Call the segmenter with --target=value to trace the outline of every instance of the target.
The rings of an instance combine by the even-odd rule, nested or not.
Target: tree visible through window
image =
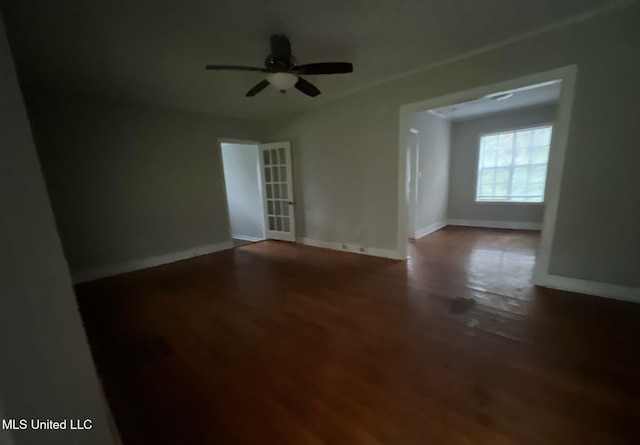
[[[483,202],[543,202],[552,129],[552,125],[481,135],[480,142],[476,201]]]

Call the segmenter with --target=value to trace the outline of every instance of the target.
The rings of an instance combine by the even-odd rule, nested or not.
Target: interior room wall
[[[297,212],[298,230],[321,240],[343,242],[355,241],[358,227],[369,245],[390,249],[397,247],[399,109],[401,105],[574,64],[579,67],[568,142],[549,272],[556,275],[640,287],[639,262],[640,240],[636,234],[640,223],[640,207],[628,204],[640,201],[640,187],[636,186],[640,152],[636,149],[637,133],[636,111],[640,97],[638,79],[640,75],[640,29],[635,18],[640,14],[640,4],[634,3],[599,16],[479,52],[406,76],[390,80],[296,114],[272,124],[270,140],[289,139],[294,145],[297,179]]]
[[[84,444],[106,445],[119,443],[110,421],[83,329],[41,171],[5,33],[2,16],[0,15],[0,291],[0,337],[2,341],[0,360],[0,405],[2,419],[92,419],[93,427],[89,430],[40,430],[0,431],[0,442],[14,445],[45,444],[51,445]]]
[[[427,111],[413,114],[412,127],[418,130],[418,168],[419,172],[416,220],[416,237],[422,236],[445,225],[447,218],[447,205],[449,192],[451,124],[448,120],[441,118]]]
[[[451,139],[451,165],[449,181],[449,191],[448,214],[451,222],[476,223],[481,226],[497,223],[514,223],[512,227],[537,229],[541,228],[544,209],[544,205],[535,203],[479,203],[475,202],[479,148],[479,139],[482,133],[496,132],[525,127],[554,123],[558,105],[548,104],[541,106],[537,106],[503,112],[481,117],[454,122],[452,126]]]
[[[398,166],[397,129],[390,133],[388,128],[392,122],[397,125],[397,116],[377,94],[367,94],[363,92],[347,96],[342,99],[309,109],[272,123],[268,140],[287,140],[291,142],[296,210],[296,233],[298,237],[312,239],[330,243],[350,244],[395,250],[397,209],[397,171]]]
[[[34,135],[67,259],[72,271],[80,279],[144,267],[149,258],[164,258],[168,255],[202,253],[222,248],[229,243],[228,225],[218,138],[261,140],[261,125],[250,122],[140,103],[118,101],[99,97],[27,88],[25,88],[28,109],[34,130]]]
[[[259,160],[258,161],[259,150],[257,145],[231,144],[223,143],[221,145],[228,205],[229,209],[231,231],[234,238],[250,240],[265,239],[264,210],[262,195],[262,186],[258,176]]]

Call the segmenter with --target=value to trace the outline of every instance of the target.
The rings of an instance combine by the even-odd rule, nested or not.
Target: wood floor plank
[[[536,232],[446,228],[410,244],[410,260],[401,262],[275,241],[260,242],[217,253],[80,285],[76,290],[90,345],[124,444],[401,444],[633,444],[640,440],[640,305],[533,287],[532,274],[539,237]]]

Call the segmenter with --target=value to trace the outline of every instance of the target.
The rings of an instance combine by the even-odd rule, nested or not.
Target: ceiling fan
[[[353,72],[353,64],[343,62],[327,62],[298,65],[296,60],[292,55],[290,41],[286,36],[276,34],[271,36],[270,42],[271,52],[266,59],[264,68],[258,67],[221,65],[206,65],[207,70],[226,70],[249,71],[268,73],[267,77],[246,93],[246,97],[252,97],[264,89],[270,84],[282,92],[294,87],[306,95],[314,97],[320,94],[320,90],[299,75],[337,74]]]

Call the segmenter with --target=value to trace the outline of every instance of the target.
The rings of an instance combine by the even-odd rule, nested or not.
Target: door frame
[[[578,68],[575,64],[551,70],[518,77],[441,96],[402,105],[399,110],[399,147],[397,238],[397,258],[406,261],[408,248],[407,228],[406,171],[406,150],[407,136],[411,123],[411,114],[413,113],[474,100],[498,92],[556,80],[562,80],[561,91],[551,144],[545,193],[544,214],[540,244],[537,252],[533,278],[534,284],[544,286],[552,285],[556,276],[549,274],[549,267],[552,243],[555,231],[562,177]]]
[[[407,237],[410,239],[415,239],[416,235],[418,203],[419,179],[420,181],[419,166],[419,130],[410,127],[409,134],[415,135],[416,140],[415,147],[410,147],[408,142],[407,145],[407,164],[412,170],[407,174],[407,181],[411,180],[411,185],[407,192],[409,194],[406,198],[408,202],[407,216],[408,218],[407,231]]]
[[[217,155],[220,168],[221,177],[227,224],[228,242],[232,244],[233,241],[229,205],[227,194],[226,183],[222,152],[222,144],[254,145],[258,147],[258,158],[260,155],[259,147],[263,142],[252,140],[248,140],[228,138],[217,138]],[[263,203],[265,202],[263,187],[264,181],[262,169],[260,167],[260,160],[259,158],[256,166],[259,183],[261,184],[260,189],[260,197]],[[266,226],[264,226],[264,218],[263,220],[263,232],[266,240]]]

